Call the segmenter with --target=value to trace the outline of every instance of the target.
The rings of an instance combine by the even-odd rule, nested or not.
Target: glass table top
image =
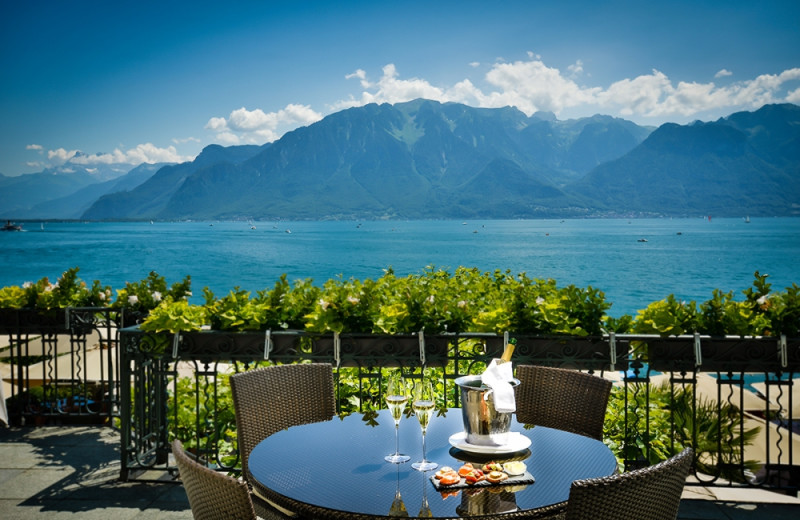
[[[523,460],[535,480],[534,484],[454,490],[439,493],[429,479],[435,471],[421,472],[413,469],[410,464],[422,459],[422,441],[420,427],[415,417],[403,417],[399,425],[399,451],[412,456],[409,462],[398,464],[386,462],[383,458],[395,451],[395,427],[388,410],[382,410],[372,421],[358,414],[323,422],[293,427],[270,436],[259,444],[249,456],[250,475],[263,486],[295,501],[333,510],[380,516],[424,516],[437,517],[480,516],[538,508],[567,501],[572,480],[608,476],[617,470],[614,454],[600,441],[563,431],[537,426],[529,427],[512,420],[511,431],[520,433],[531,440],[528,448],[510,454],[484,454],[467,452],[453,447],[449,441],[451,436],[463,431],[461,409],[450,409],[443,415],[434,415],[429,423],[426,440],[428,460],[457,469],[466,462],[481,464],[491,461]]]

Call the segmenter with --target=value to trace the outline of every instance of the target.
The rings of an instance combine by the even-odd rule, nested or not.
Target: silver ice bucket
[[[492,394],[487,394],[491,388],[482,384],[482,379],[480,375],[470,375],[457,378],[454,382],[461,388],[461,398],[462,414],[467,443],[474,445],[493,446],[507,445],[512,413],[496,411]],[[510,382],[515,388],[520,382],[515,379]]]

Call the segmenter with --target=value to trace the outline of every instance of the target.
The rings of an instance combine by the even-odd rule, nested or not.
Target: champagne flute
[[[438,467],[438,463],[427,461],[426,456],[426,447],[425,440],[427,428],[433,413],[435,406],[432,384],[428,381],[417,381],[414,387],[412,402],[412,407],[420,424],[422,432],[422,448],[423,454],[422,461],[413,463],[412,467],[417,470],[422,471],[432,470]]]
[[[395,454],[385,456],[385,461],[397,464],[410,460],[410,456],[399,453],[399,424],[406,404],[408,400],[408,393],[399,372],[390,376],[387,385],[387,390],[385,396],[386,401],[395,423],[395,435],[396,445]]]

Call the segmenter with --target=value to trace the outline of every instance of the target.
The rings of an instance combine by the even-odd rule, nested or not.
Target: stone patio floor
[[[181,485],[138,481],[119,482],[119,433],[112,428],[92,426],[60,426],[32,428],[0,428],[0,520],[43,518],[50,520],[75,519],[183,519],[192,517],[184,490]],[[800,519],[800,499],[759,489],[733,488],[706,488],[687,485],[678,518],[685,520],[727,520]]]

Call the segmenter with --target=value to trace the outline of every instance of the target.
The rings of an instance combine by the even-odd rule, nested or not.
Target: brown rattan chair
[[[194,518],[200,520],[253,519],[257,518],[248,487],[246,483],[206,467],[193,460],[186,454],[180,441],[176,439],[172,444],[172,451],[176,461],[180,476],[185,488]]]
[[[612,383],[606,379],[574,370],[531,365],[518,365],[516,375],[520,382],[516,389],[517,420],[523,423],[555,428],[602,440],[603,436],[603,426]]]
[[[284,502],[259,485],[250,476],[247,465],[250,454],[257,444],[272,434],[293,426],[333,419],[335,412],[334,386],[332,365],[320,363],[279,365],[256,369],[232,375],[230,381],[233,396],[237,428],[237,437],[243,476],[258,498],[289,515],[294,508],[292,503]],[[256,500],[257,509],[260,503]]]
[[[600,478],[575,481],[571,487],[565,515],[565,520],[674,520],[677,516],[683,489],[693,461],[693,452],[691,448],[687,448],[679,454],[665,461],[649,467],[633,471]]]

